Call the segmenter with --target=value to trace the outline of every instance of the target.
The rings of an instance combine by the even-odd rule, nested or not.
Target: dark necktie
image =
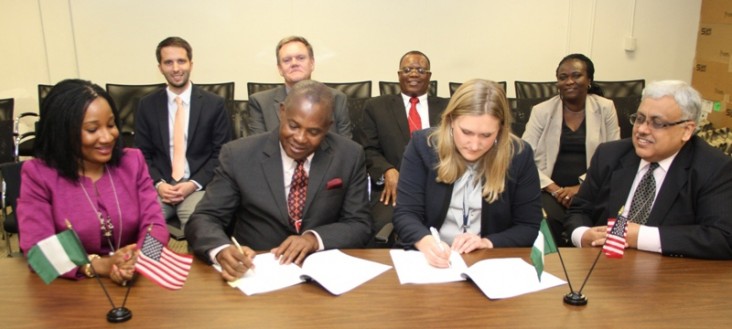
[[[302,218],[307,191],[308,178],[304,169],[304,160],[298,160],[292,179],[288,199],[288,209],[290,220],[297,232],[299,233],[302,222]]]
[[[643,225],[646,223],[651,210],[651,206],[656,192],[656,186],[653,172],[659,165],[655,162],[650,164],[649,168],[642,178],[638,185],[631,202],[631,205],[629,213],[629,219],[633,222]]]
[[[411,104],[408,117],[408,120],[410,133],[415,132],[413,131],[422,129],[421,118],[417,110],[416,106],[419,101],[418,97],[413,97],[409,99]]]

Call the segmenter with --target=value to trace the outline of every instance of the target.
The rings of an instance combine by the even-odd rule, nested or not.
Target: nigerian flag
[[[69,229],[41,241],[30,250],[27,255],[28,262],[33,269],[42,279],[47,284],[59,276],[68,272],[79,266],[88,263],[87,255],[74,231]]]
[[[544,267],[544,255],[557,252],[557,248],[554,242],[551,232],[547,223],[546,218],[542,218],[538,235],[533,245],[530,257],[536,270],[539,281],[541,281],[541,277]]]

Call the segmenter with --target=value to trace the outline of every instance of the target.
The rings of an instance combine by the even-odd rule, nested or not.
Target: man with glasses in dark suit
[[[365,104],[363,121],[358,139],[364,147],[366,155],[366,166],[372,182],[371,202],[376,232],[391,221],[393,211],[397,198],[397,184],[399,177],[399,169],[404,151],[413,131],[428,128],[438,124],[442,113],[447,105],[448,99],[428,95],[431,74],[429,57],[419,51],[413,50],[404,54],[400,60],[398,74],[401,93],[397,95],[385,95],[373,98]]]
[[[574,245],[580,247],[602,246],[607,236],[607,219],[622,215],[628,219],[626,242],[628,247],[671,256],[719,259],[732,259],[732,163],[732,159],[710,146],[695,134],[701,110],[701,99],[698,92],[683,81],[660,81],[649,84],[644,90],[638,112],[630,116],[634,131],[631,138],[601,144],[592,159],[586,178],[572,202],[566,219],[565,228]]]

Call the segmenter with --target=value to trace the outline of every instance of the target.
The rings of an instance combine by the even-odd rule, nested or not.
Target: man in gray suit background
[[[278,129],[280,123],[279,110],[281,104],[294,84],[304,80],[310,80],[315,67],[315,62],[313,48],[305,38],[298,36],[291,36],[283,39],[278,43],[276,49],[277,65],[279,73],[284,79],[285,85],[250,95],[248,104],[250,116],[249,127],[251,134],[256,134]],[[352,139],[352,129],[347,106],[347,97],[342,92],[329,88],[334,97],[333,110],[333,119],[335,124],[330,126],[330,131]]]
[[[284,263],[301,263],[308,254],[325,249],[364,247],[372,234],[372,222],[368,208],[364,152],[357,143],[328,131],[332,123],[332,109],[333,97],[329,88],[318,82],[309,80],[295,84],[279,110],[281,121],[279,130],[233,141],[222,148],[218,167],[204,197],[199,204],[186,227],[186,235],[196,255],[204,261],[221,265],[223,278],[228,281],[241,277],[251,265],[256,250],[269,250]],[[229,234],[243,245],[242,252],[231,244]]]

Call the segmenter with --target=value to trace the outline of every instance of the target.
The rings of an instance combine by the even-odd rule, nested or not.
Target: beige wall
[[[449,96],[448,82],[480,77],[508,81],[509,96],[513,94],[513,80],[552,81],[557,63],[567,53],[582,52],[594,60],[597,80],[619,80],[641,78],[651,80],[672,78],[690,81],[695,49],[700,7],[700,0],[321,0],[0,0],[0,98],[15,97],[18,111],[37,111],[37,84],[54,83],[64,78],[79,77],[99,83],[152,83],[164,81],[158,71],[154,53],[155,45],[166,36],[177,35],[186,38],[194,47],[193,81],[202,83],[236,81],[236,99],[246,99],[246,81],[281,82],[275,66],[274,47],[280,38],[293,34],[305,36],[314,45],[316,61],[315,79],[329,82],[374,80],[374,95],[379,94],[375,84],[380,80],[395,81],[399,57],[408,50],[418,49],[430,56],[434,79],[439,81],[439,95]],[[625,36],[637,37],[637,51],[627,52],[623,49]]]

